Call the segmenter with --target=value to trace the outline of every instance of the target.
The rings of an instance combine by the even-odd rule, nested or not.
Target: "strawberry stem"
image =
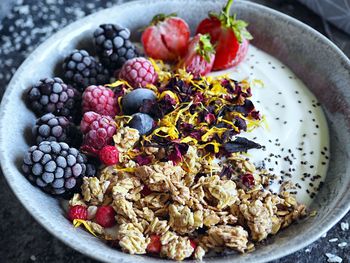
[[[230,9],[232,5],[233,1],[234,0],[229,0],[223,10],[223,11],[228,19],[229,15],[230,17]]]

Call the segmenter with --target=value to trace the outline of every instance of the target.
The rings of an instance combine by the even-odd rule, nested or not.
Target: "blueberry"
[[[144,100],[153,100],[157,99],[155,93],[151,90],[143,88],[138,88],[125,95],[122,101],[122,105],[124,113],[127,114],[132,114],[138,112],[139,108],[143,105]]]
[[[142,113],[137,113],[131,116],[133,117],[129,123],[129,125],[130,127],[138,130],[141,136],[142,135],[149,133],[152,130],[153,126],[153,119],[148,114]]]

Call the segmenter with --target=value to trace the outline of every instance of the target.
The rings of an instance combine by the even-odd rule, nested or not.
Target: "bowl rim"
[[[71,244],[65,235],[58,235],[54,224],[44,221],[38,214],[36,209],[24,202],[25,198],[22,193],[17,191],[19,187],[15,181],[9,180],[10,168],[11,164],[5,154],[3,141],[5,132],[4,127],[3,118],[13,90],[16,83],[20,78],[25,69],[32,61],[38,53],[44,50],[59,37],[63,36],[71,30],[81,24],[112,9],[121,8],[131,8],[140,4],[144,5],[160,3],[166,1],[171,2],[171,0],[135,0],[128,2],[114,5],[110,7],[91,14],[76,21],[66,26],[55,33],[37,47],[25,60],[16,71],[8,85],[1,101],[0,110],[0,165],[7,183],[10,187],[17,198],[33,218],[45,229],[56,238],[63,242],[66,245],[89,257],[102,261],[107,262],[107,258],[95,253],[88,252],[88,246],[85,246],[84,243]],[[281,251],[277,253],[272,253],[265,257],[254,262],[265,262],[278,259],[293,253],[312,243],[318,239],[344,217],[346,213],[350,210],[350,202],[345,202],[350,199],[350,192],[348,192],[343,199],[341,205],[329,212],[329,216],[323,223],[321,230],[311,232],[303,242],[295,245],[287,250]],[[291,23],[293,26],[302,28],[329,47],[338,57],[338,59],[342,61],[343,65],[350,68],[350,59],[332,42],[318,31],[298,20],[290,16],[273,9],[254,2],[239,0],[234,1],[241,5],[245,5],[251,8],[269,13]],[[213,4],[222,6],[227,0],[204,0]],[[177,0],[177,2],[181,2],[188,4],[196,3],[196,0]]]

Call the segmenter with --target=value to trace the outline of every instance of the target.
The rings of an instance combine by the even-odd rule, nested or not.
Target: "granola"
[[[242,153],[250,147],[260,148],[257,144],[236,135],[245,130],[246,126],[254,127],[261,121],[261,117],[250,101],[251,92],[247,81],[236,82],[224,77],[194,79],[186,73],[180,71],[173,74],[160,74],[162,83],[160,87],[151,87],[165,108],[158,108],[161,115],[151,133],[141,136],[137,130],[128,127],[129,116],[116,116],[117,131],[113,138],[115,146],[119,153],[119,160],[117,164],[101,168],[97,177],[84,177],[80,194],[74,195],[70,202],[71,206],[80,205],[88,208],[88,219],[86,227],[96,235],[105,240],[113,240],[122,250],[131,254],[157,253],[161,257],[177,260],[182,260],[191,257],[201,261],[209,251],[233,250],[242,253],[254,250],[254,245],[279,231],[305,215],[305,206],[297,203],[294,196],[287,191],[292,185],[285,185],[279,194],[272,193],[268,188],[270,179],[276,176],[250,162]],[[110,206],[114,215],[115,228],[104,227],[95,223],[100,206]],[[183,88],[191,87],[191,95],[184,95],[177,85],[181,84]],[[217,126],[210,124],[215,118]],[[245,104],[250,105],[248,109],[243,109]],[[236,110],[246,111],[245,115]],[[199,93],[201,97],[197,104]],[[233,109],[230,105],[238,106]]]

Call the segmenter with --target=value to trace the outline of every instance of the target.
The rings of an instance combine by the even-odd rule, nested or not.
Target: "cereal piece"
[[[138,130],[128,127],[123,127],[119,129],[118,129],[116,134],[113,136],[113,140],[117,149],[118,149],[119,153],[125,153],[132,149],[134,147],[135,143],[139,141],[140,137]],[[120,154],[119,157],[123,159],[123,154]],[[121,163],[124,160],[120,159]]]
[[[135,173],[152,191],[163,192],[175,191],[176,189],[173,183],[175,182],[179,182],[185,174],[185,171],[179,166],[175,166],[170,162],[164,162],[166,163],[153,164],[155,165],[136,167]]]
[[[119,240],[119,244],[123,251],[125,251],[131,254],[145,254],[146,252],[147,245],[149,244],[150,240],[144,236],[138,227],[131,223],[126,223],[128,224],[121,224],[118,231],[117,238]]]
[[[242,253],[247,249],[248,239],[248,232],[242,228],[244,227],[238,226],[221,225],[212,227],[208,230],[208,236],[205,236],[201,241],[201,243],[210,248],[216,247],[220,247],[225,246],[238,251]]]
[[[268,234],[272,232],[272,221],[271,216],[267,208],[263,206],[263,204],[260,200],[256,200],[250,204],[240,204],[240,211],[243,215],[247,222],[248,226],[251,231],[252,236],[252,240],[259,241],[266,238]]]
[[[204,212],[204,216],[203,223],[205,226],[210,227],[215,225],[219,223],[220,221],[220,217],[213,211],[209,209],[206,209]]]
[[[180,205],[173,204],[169,205],[169,225],[170,225],[172,229],[181,234],[191,233],[192,232],[196,229],[203,226],[203,215],[202,211],[198,210],[193,213],[189,207],[181,205]]]
[[[120,215],[134,223],[137,222],[137,216],[133,208],[133,206],[132,202],[128,201],[125,197],[121,195],[117,195],[114,199],[112,206],[119,216]]]
[[[194,252],[194,259],[196,259],[202,261],[203,258],[206,252],[204,248],[200,246],[197,246]]]
[[[170,242],[178,237],[175,233],[171,231],[168,231],[162,235],[160,239],[162,245],[168,244]]]
[[[104,228],[100,225],[94,222],[90,221],[85,221],[87,225],[91,228],[94,233],[101,235],[105,233]]]
[[[70,198],[69,205],[71,206],[80,205],[85,207],[87,206],[79,193],[75,193],[71,199]]]
[[[207,202],[213,203],[212,205],[217,207],[219,209],[224,209],[237,201],[238,197],[237,191],[236,189],[236,185],[233,181],[229,180],[221,180],[219,176],[215,175],[213,176],[205,177],[201,177],[198,182],[198,184],[203,185],[204,190],[208,193],[205,198]]]
[[[186,237],[182,237],[178,236],[177,238],[162,246],[161,252],[161,256],[180,261],[191,256],[194,250],[194,249],[191,245],[190,240]]]
[[[168,231],[170,227],[167,220],[159,220],[159,218],[158,217],[154,217],[154,218],[150,223],[148,227],[145,232],[147,234],[154,234],[161,235]]]
[[[89,203],[93,205],[99,205],[103,203],[104,199],[104,195],[110,183],[110,181],[101,181],[96,177],[84,177],[83,179],[83,183],[81,188],[84,199],[84,201]]]

